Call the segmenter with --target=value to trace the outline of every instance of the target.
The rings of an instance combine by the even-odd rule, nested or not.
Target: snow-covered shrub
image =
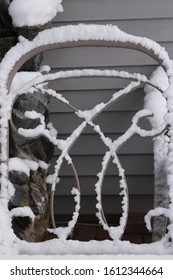
[[[9,14],[11,15],[13,22],[14,26],[18,27],[27,26],[43,25],[50,21],[56,16],[57,12],[63,12],[62,1],[63,0],[13,0],[10,5],[9,8]]]

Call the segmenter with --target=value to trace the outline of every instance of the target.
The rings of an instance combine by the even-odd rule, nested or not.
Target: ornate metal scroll
[[[80,205],[80,184],[76,169],[74,165],[73,160],[69,153],[72,147],[76,141],[84,131],[88,124],[100,137],[107,149],[102,161],[102,166],[95,188],[97,196],[97,216],[104,229],[108,231],[111,238],[115,241],[120,240],[124,232],[127,223],[128,215],[128,207],[129,203],[128,188],[125,176],[125,172],[121,164],[117,154],[120,147],[126,143],[134,134],[138,134],[142,137],[154,137],[162,133],[170,126],[172,132],[172,126],[170,122],[164,122],[158,127],[147,131],[139,127],[139,119],[152,116],[152,112],[145,110],[141,110],[133,117],[131,125],[125,133],[115,140],[108,138],[101,130],[99,126],[94,124],[94,120],[98,116],[106,109],[119,99],[129,94],[138,88],[143,87],[148,84],[163,93],[162,86],[151,82],[145,75],[133,74],[124,71],[87,69],[80,70],[62,71],[52,74],[46,74],[42,77],[38,77],[26,84],[16,92],[9,93],[11,83],[18,69],[31,57],[41,52],[54,49],[84,46],[118,47],[134,49],[145,53],[155,59],[165,70],[168,76],[170,86],[169,87],[170,92],[172,88],[172,63],[166,51],[158,44],[150,40],[139,37],[132,36],[120,31],[117,27],[109,26],[105,27],[110,36],[104,35],[98,36],[98,32],[102,27],[96,26],[81,25],[69,27],[53,29],[53,34],[58,34],[52,39],[51,29],[46,33],[43,31],[31,42],[26,41],[20,43],[9,52],[4,59],[0,71],[0,87],[2,96],[1,107],[3,113],[6,105],[8,102],[7,115],[1,117],[1,139],[1,183],[0,204],[2,212],[7,218],[9,222],[7,227],[10,227],[10,220],[8,210],[8,202],[9,198],[8,191],[8,121],[10,120],[13,127],[15,129],[11,116],[11,112],[14,102],[18,96],[28,91],[32,86],[36,89],[41,87],[43,93],[47,93],[70,107],[81,120],[80,125],[73,131],[71,135],[64,140],[51,136],[41,115],[36,114],[35,118],[40,118],[39,133],[34,130],[19,129],[18,132],[26,137],[36,137],[41,135],[45,136],[62,151],[56,162],[52,187],[51,206],[51,215],[53,227],[56,228],[53,211],[54,192],[61,167],[63,162],[66,161],[70,164],[73,171],[76,182],[76,187],[73,192],[76,200],[76,205],[74,214],[67,228],[59,228],[54,231],[59,237],[66,239],[74,227],[78,217]],[[75,78],[78,77],[106,77],[127,79],[131,81],[125,88],[114,93],[108,102],[98,104],[90,110],[83,111],[76,107],[54,90],[46,89],[40,85],[48,81],[58,79]],[[121,194],[123,198],[122,203],[123,213],[118,227],[109,227],[105,217],[102,205],[102,187],[105,173],[111,161],[118,169],[119,173]],[[12,61],[10,66],[3,73],[3,68],[10,56],[18,51],[20,49],[20,55]],[[172,208],[173,198],[170,192],[170,199],[169,212]],[[48,38],[46,42],[42,40],[46,34]],[[32,117],[30,112],[26,112],[27,117]],[[172,110],[168,102],[168,109],[170,113]],[[73,35],[67,39],[68,33]],[[86,33],[87,39],[81,35]],[[0,235],[4,240],[6,236]],[[170,217],[170,225],[173,222]],[[168,101],[171,96],[167,95]],[[168,237],[172,234],[170,230]],[[169,141],[173,141],[172,136]],[[13,243],[16,238],[12,238]],[[170,146],[170,152],[173,146]],[[172,188],[170,181],[170,189]]]

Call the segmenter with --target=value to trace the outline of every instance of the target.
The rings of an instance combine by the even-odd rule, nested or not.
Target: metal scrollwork
[[[107,35],[98,37],[97,30],[102,30],[100,26],[79,25],[70,27],[59,28],[53,29],[53,34],[57,34],[56,38],[52,39],[51,31],[42,32],[31,42],[26,41],[18,44],[11,53],[7,54],[2,65],[3,66],[10,55],[19,49],[21,53],[11,64],[10,68],[3,74],[2,68],[0,70],[0,81],[2,96],[10,100],[9,113],[8,118],[15,129],[11,116],[12,107],[14,102],[19,95],[26,93],[29,88],[33,87],[36,89],[41,87],[41,91],[57,99],[72,109],[75,114],[81,121],[80,125],[65,139],[59,139],[50,135],[42,116],[38,115],[35,117],[40,119],[40,123],[36,135],[34,130],[19,129],[18,132],[26,137],[45,135],[61,152],[56,162],[54,175],[53,179],[51,201],[51,217],[53,226],[59,238],[67,238],[73,229],[78,217],[80,205],[80,184],[76,168],[70,155],[70,151],[76,141],[85,130],[88,124],[100,137],[107,149],[102,161],[102,166],[95,188],[97,195],[97,216],[104,229],[108,231],[111,238],[116,241],[122,238],[127,222],[129,201],[128,188],[125,176],[125,171],[121,165],[117,153],[120,147],[126,143],[135,133],[143,137],[155,137],[165,131],[170,126],[170,122],[163,122],[159,127],[146,131],[139,126],[139,120],[153,115],[149,110],[141,110],[133,117],[131,126],[127,130],[127,131],[114,141],[106,136],[101,130],[99,126],[94,124],[94,120],[106,109],[118,100],[133,92],[136,89],[149,85],[156,89],[163,94],[162,86],[152,82],[144,75],[138,74],[132,74],[125,71],[89,69],[62,71],[52,74],[50,73],[36,78],[22,86],[22,88],[16,92],[8,94],[13,77],[22,64],[37,53],[49,50],[61,48],[67,48],[87,46],[118,47],[134,49],[145,53],[155,59],[166,71],[169,81],[169,90],[172,90],[172,63],[166,51],[158,44],[150,40],[139,37],[132,36],[120,31],[117,27],[109,26],[104,27],[110,35],[111,40]],[[78,78],[81,77],[103,77],[128,79],[130,82],[126,87],[114,93],[108,102],[98,104],[91,109],[83,111],[76,107],[54,90],[45,88],[42,85],[46,82],[57,79]],[[75,211],[71,221],[68,224],[67,228],[56,229],[53,211],[54,195],[56,184],[63,161],[67,161],[71,166],[76,182],[76,186],[73,192],[76,203]],[[104,212],[102,205],[102,186],[107,169],[111,161],[118,169],[120,180],[120,186],[122,198],[122,215],[119,227],[109,227]],[[4,196],[8,198],[7,192],[8,176],[8,119],[4,122],[1,121],[1,131],[5,131],[5,136],[1,137],[1,142],[7,146],[3,150],[1,145],[1,179],[4,183],[1,187],[1,202]],[[43,45],[42,37],[47,34],[47,42]],[[170,209],[172,209],[172,197],[170,193],[170,201],[171,199]],[[72,34],[70,38],[67,38],[67,34]],[[86,38],[81,36],[86,33]],[[122,40],[122,35],[127,39]],[[168,101],[168,110],[170,110]],[[2,107],[5,106],[2,102]],[[73,40],[77,37],[79,39]]]

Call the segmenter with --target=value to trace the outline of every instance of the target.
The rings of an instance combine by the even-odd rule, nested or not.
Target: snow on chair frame
[[[33,41],[23,40],[14,47],[8,51],[0,66],[0,135],[1,161],[0,174],[1,178],[0,201],[0,253],[5,254],[10,252],[14,254],[39,254],[67,254],[65,253],[82,254],[104,253],[114,254],[123,252],[142,253],[156,253],[160,250],[161,253],[172,253],[173,249],[171,245],[173,237],[173,165],[172,157],[173,151],[173,111],[172,102],[173,80],[173,65],[166,51],[157,43],[149,39],[130,35],[120,30],[117,26],[103,25],[80,25],[74,26],[68,26],[55,28],[43,31],[36,36]],[[57,79],[75,78],[78,77],[107,77],[127,79],[130,81],[129,85],[123,89],[114,93],[108,102],[98,104],[90,110],[86,111],[79,110],[72,105],[64,98],[59,94],[53,90],[42,88],[43,93],[45,92],[54,97],[73,109],[76,115],[81,119],[81,123],[66,140],[58,139],[50,135],[49,130],[45,127],[44,117],[35,112],[26,112],[27,118],[40,118],[40,125],[35,129],[19,129],[18,133],[26,137],[37,137],[41,135],[48,137],[50,141],[60,149],[61,153],[56,162],[55,170],[52,187],[51,205],[53,209],[53,202],[55,187],[63,161],[67,161],[71,165],[76,181],[76,187],[72,190],[76,204],[75,211],[71,220],[66,228],[56,228],[52,210],[52,216],[53,232],[57,234],[58,238],[50,241],[46,241],[40,244],[32,244],[18,239],[13,232],[11,225],[12,216],[16,214],[8,210],[8,203],[10,198],[8,173],[9,169],[8,162],[9,157],[8,150],[9,120],[13,126],[11,118],[12,109],[14,102],[19,95],[26,93],[32,87],[41,86],[44,82]],[[159,208],[149,211],[145,218],[148,229],[151,229],[151,217],[156,216],[163,215],[169,219],[169,224],[167,232],[160,242],[155,247],[153,244],[143,245],[134,245],[120,240],[123,234],[125,229],[128,217],[128,209],[129,203],[128,188],[125,176],[125,172],[118,158],[117,153],[118,149],[131,137],[136,133],[143,137],[154,137],[159,135],[168,129],[169,128],[169,138],[167,152],[167,160],[170,165],[166,172],[166,177],[169,190],[169,199],[170,203],[168,208]],[[85,69],[81,70],[61,71],[54,74],[46,74],[38,77],[23,85],[18,91],[14,92],[10,91],[11,84],[16,73],[25,62],[38,53],[54,49],[80,47],[78,46],[112,47],[116,48],[118,47],[132,49],[145,53],[151,57],[162,66],[166,73],[168,80],[168,86],[165,91],[161,84],[150,81],[146,76],[138,73],[132,74],[124,71]],[[112,241],[99,241],[81,242],[66,240],[73,229],[78,218],[80,206],[80,185],[77,173],[71,157],[69,153],[72,146],[86,128],[86,124],[90,126],[97,132],[104,144],[108,149],[102,161],[102,166],[95,189],[97,196],[97,216],[100,223],[104,229],[108,231]],[[93,121],[100,113],[120,98],[139,88],[143,87],[149,85],[165,96],[167,100],[167,110],[162,123],[148,131],[140,128],[139,123],[140,119],[153,116],[153,111],[146,109],[141,110],[133,117],[131,126],[124,134],[114,141],[104,135],[99,126],[94,124]],[[110,161],[117,166],[121,180],[120,184],[122,199],[122,215],[119,227],[109,227],[105,217],[102,205],[102,186],[105,173]],[[27,215],[34,219],[32,211],[26,207],[23,209],[18,209],[18,215]]]

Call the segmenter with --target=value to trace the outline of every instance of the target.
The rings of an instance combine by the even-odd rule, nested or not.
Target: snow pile
[[[128,241],[123,241],[115,243],[111,241],[107,240],[101,241],[92,240],[87,242],[82,242],[75,240],[69,240],[55,239],[40,243],[31,243],[21,240],[17,240],[17,245],[19,250],[19,254],[24,255],[24,254],[29,255],[55,255],[53,256],[62,255],[66,255],[67,258],[70,255],[97,255],[97,257],[105,255],[126,254],[130,255],[134,254],[139,255],[139,254],[146,255],[150,254],[161,255],[173,255],[173,247],[167,243],[163,242],[156,242],[149,244],[133,244]],[[114,255],[113,258],[114,260]]]
[[[37,77],[43,76],[42,75],[41,73],[36,71],[34,72],[30,71],[30,72],[25,71],[25,72],[22,71],[17,73],[16,74],[13,80],[11,87],[11,92],[14,92],[18,90],[26,83],[30,81],[31,81]]]
[[[33,222],[35,218],[35,216],[33,212],[30,207],[26,206],[22,207],[13,208],[10,212],[10,217],[29,217]]]
[[[10,158],[9,161],[9,171],[16,171],[20,173],[25,173],[29,178],[30,172],[30,170],[35,171],[38,169],[39,165],[40,164],[32,160],[23,159],[16,157],[12,158]]]
[[[16,157],[14,158],[9,159],[9,171],[16,171],[21,173],[25,173],[29,178],[30,171],[29,167],[26,165],[22,159]]]
[[[164,118],[167,112],[167,103],[166,99],[161,92],[149,85],[146,85],[145,87],[145,91],[146,95],[144,101],[144,107],[149,110],[153,113],[153,117],[151,119],[150,117],[150,122],[152,125],[152,127],[156,128],[161,124],[164,122]],[[152,74],[150,80],[151,82],[155,84],[162,85],[163,90],[166,90],[168,87],[168,78],[165,72],[162,67],[158,67]]]
[[[14,26],[18,27],[27,26],[43,25],[50,21],[56,16],[57,12],[63,12],[63,8],[61,4],[62,0],[13,0],[9,7],[9,14],[11,15],[13,22]]]

